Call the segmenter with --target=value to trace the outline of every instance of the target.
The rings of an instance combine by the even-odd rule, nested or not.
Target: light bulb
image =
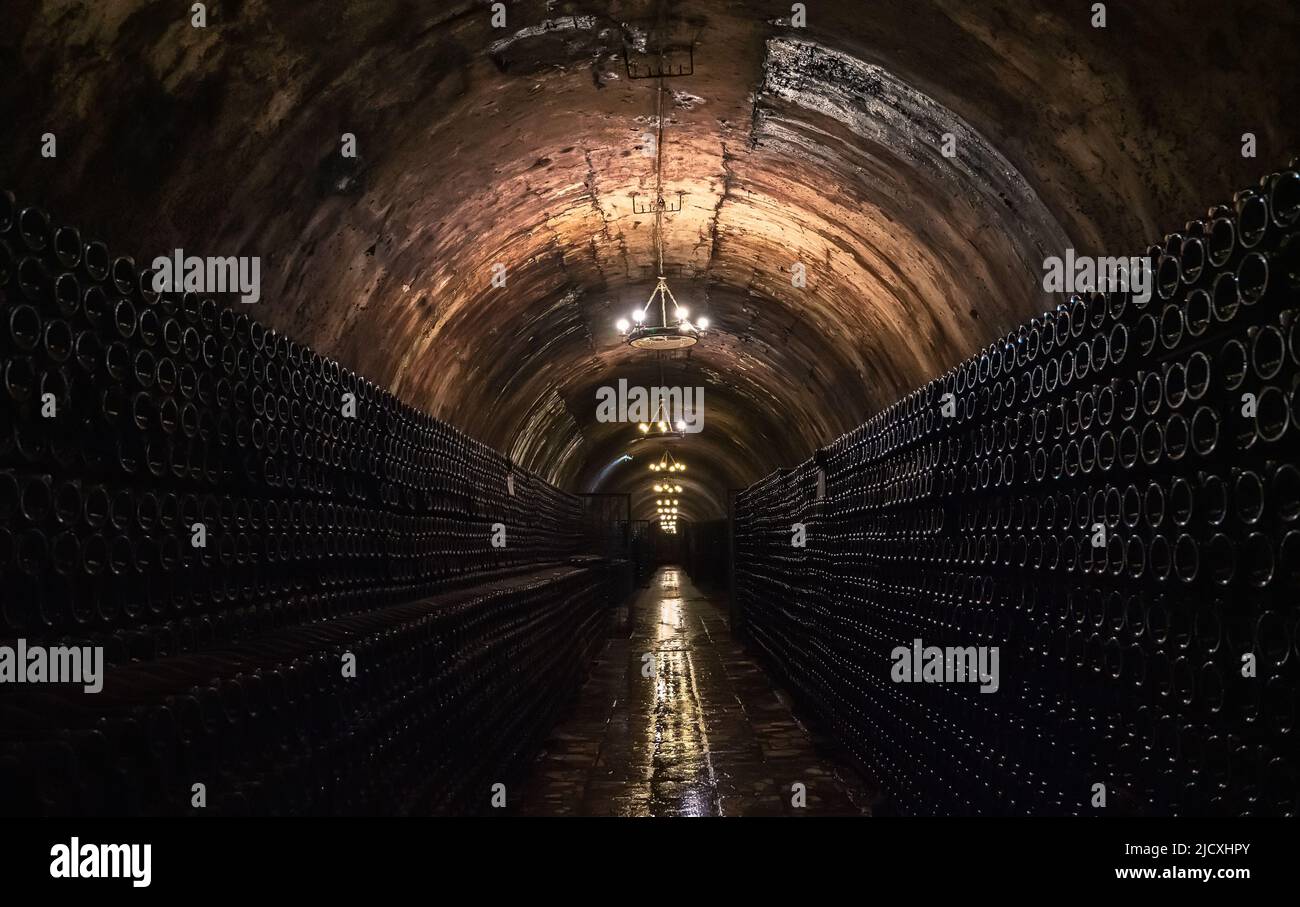
[[[661,432],[666,432],[668,428],[668,424],[664,421],[657,422],[658,427]]]
[[[639,310],[634,310],[632,313],[632,320],[639,324],[644,321],[645,315],[643,311]]]
[[[639,431],[645,433],[649,431],[649,426],[645,423],[639,423],[638,426]]]
[[[684,432],[686,428],[686,425],[684,421],[680,420],[676,424],[676,429],[680,432]]]
[[[681,493],[683,489],[683,487],[679,485],[676,485],[674,489],[677,493]]]
[[[621,332],[627,332],[630,327],[630,322],[626,319],[619,319],[616,323],[616,328]]]
[[[704,330],[708,328],[709,324],[709,319],[706,317],[701,317],[696,321],[697,326],[700,330]]]
[[[684,307],[678,306],[675,311],[676,316],[679,320],[687,318],[688,314],[688,310]]]

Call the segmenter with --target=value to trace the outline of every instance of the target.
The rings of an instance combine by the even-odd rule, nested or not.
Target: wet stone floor
[[[598,658],[573,710],[558,724],[532,769],[517,802],[519,814],[604,816],[863,815],[869,811],[867,794],[852,771],[835,761],[830,744],[816,743],[775,689],[769,676],[730,634],[723,605],[702,595],[679,568],[662,568],[631,603],[628,638],[610,639]]]

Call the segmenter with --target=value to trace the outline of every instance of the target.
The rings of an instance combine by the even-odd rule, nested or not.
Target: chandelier
[[[687,466],[673,458],[670,451],[665,451],[662,457],[658,463],[653,463],[649,465],[649,470],[653,472],[684,472]]]
[[[633,208],[636,213],[654,213],[653,234],[656,255],[657,275],[656,285],[643,306],[632,311],[629,319],[619,319],[615,324],[627,344],[639,349],[674,350],[693,346],[707,329],[709,324],[707,317],[700,317],[692,324],[688,309],[678,303],[667,284],[663,260],[663,215],[668,206],[663,197],[662,176],[664,78],[661,70],[657,91],[657,129],[655,175],[655,197],[648,207],[638,207],[633,193]],[[678,192],[677,206],[671,211],[680,211],[682,193]]]
[[[694,345],[707,329],[709,323],[707,317],[702,317],[693,323],[689,320],[689,310],[679,305],[668,286],[665,277],[660,273],[655,287],[644,306],[631,312],[631,322],[627,319],[620,319],[616,325],[627,344],[639,349],[668,350],[683,349]],[[652,308],[657,296],[659,300],[657,320]],[[662,252],[660,248],[659,268],[662,272]],[[673,317],[669,319],[668,310],[671,302]]]
[[[637,427],[641,434],[649,437],[654,430],[659,437],[668,437],[685,438],[687,423],[680,419],[674,423],[671,418],[664,395],[659,395],[656,404],[656,408],[649,422],[639,422]],[[660,386],[664,385],[663,368],[660,364]]]
[[[655,503],[657,516],[661,529],[670,534],[676,534],[679,498],[674,495],[681,493],[683,489],[680,484],[670,483],[655,483],[653,488],[656,495],[665,495],[661,497],[656,497]]]
[[[670,533],[676,533],[678,513],[678,498],[661,498],[656,500],[656,513],[661,529]]]

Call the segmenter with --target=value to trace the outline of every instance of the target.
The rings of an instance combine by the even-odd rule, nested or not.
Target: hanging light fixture
[[[638,423],[638,430],[643,435],[674,435],[680,437],[685,437],[685,423],[679,420],[674,424],[671,420],[662,395],[658,401],[656,409],[650,421]]]
[[[684,472],[686,468],[685,464],[677,460],[672,456],[670,451],[665,450],[663,456],[659,462],[650,464],[649,469],[653,472]]]
[[[676,207],[670,209],[664,199],[662,186],[664,78],[661,71],[657,88],[657,124],[655,182],[655,198],[648,206],[638,207],[635,193],[631,196],[635,213],[654,213],[653,232],[657,271],[656,285],[643,307],[632,311],[628,319],[621,319],[615,324],[627,343],[638,349],[675,350],[693,346],[708,328],[707,316],[691,322],[689,309],[679,303],[667,285],[663,259],[663,215],[665,210],[680,211],[683,193],[679,192]],[[658,306],[653,305],[658,298]]]
[[[687,424],[681,417],[674,421],[668,404],[669,399],[667,394],[656,394],[655,408],[649,420],[637,423],[637,427],[641,437],[637,438],[633,442],[647,438],[659,438],[664,437],[685,438],[687,433]],[[661,359],[659,370],[659,387],[665,387],[664,371]],[[685,413],[679,412],[679,417]]]

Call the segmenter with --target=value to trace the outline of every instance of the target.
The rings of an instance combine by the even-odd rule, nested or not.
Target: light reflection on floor
[[[722,812],[716,798],[716,780],[711,758],[705,717],[694,680],[696,673],[686,626],[686,613],[677,571],[669,567],[660,574],[658,607],[659,617],[656,629],[654,707],[647,712],[648,734],[654,745],[650,752],[652,801],[667,800],[671,812],[686,815],[710,815]],[[660,777],[669,779],[658,784]]]
[[[679,569],[662,568],[631,607],[631,638],[612,640],[596,664],[573,715],[557,727],[520,800],[525,814],[651,816],[859,814],[866,796],[843,783],[840,770],[815,754],[806,732],[776,696],[766,675],[730,636],[722,608],[702,596]],[[808,786],[808,808],[794,808],[789,791],[795,781]],[[654,665],[651,678],[642,671],[647,664]]]

